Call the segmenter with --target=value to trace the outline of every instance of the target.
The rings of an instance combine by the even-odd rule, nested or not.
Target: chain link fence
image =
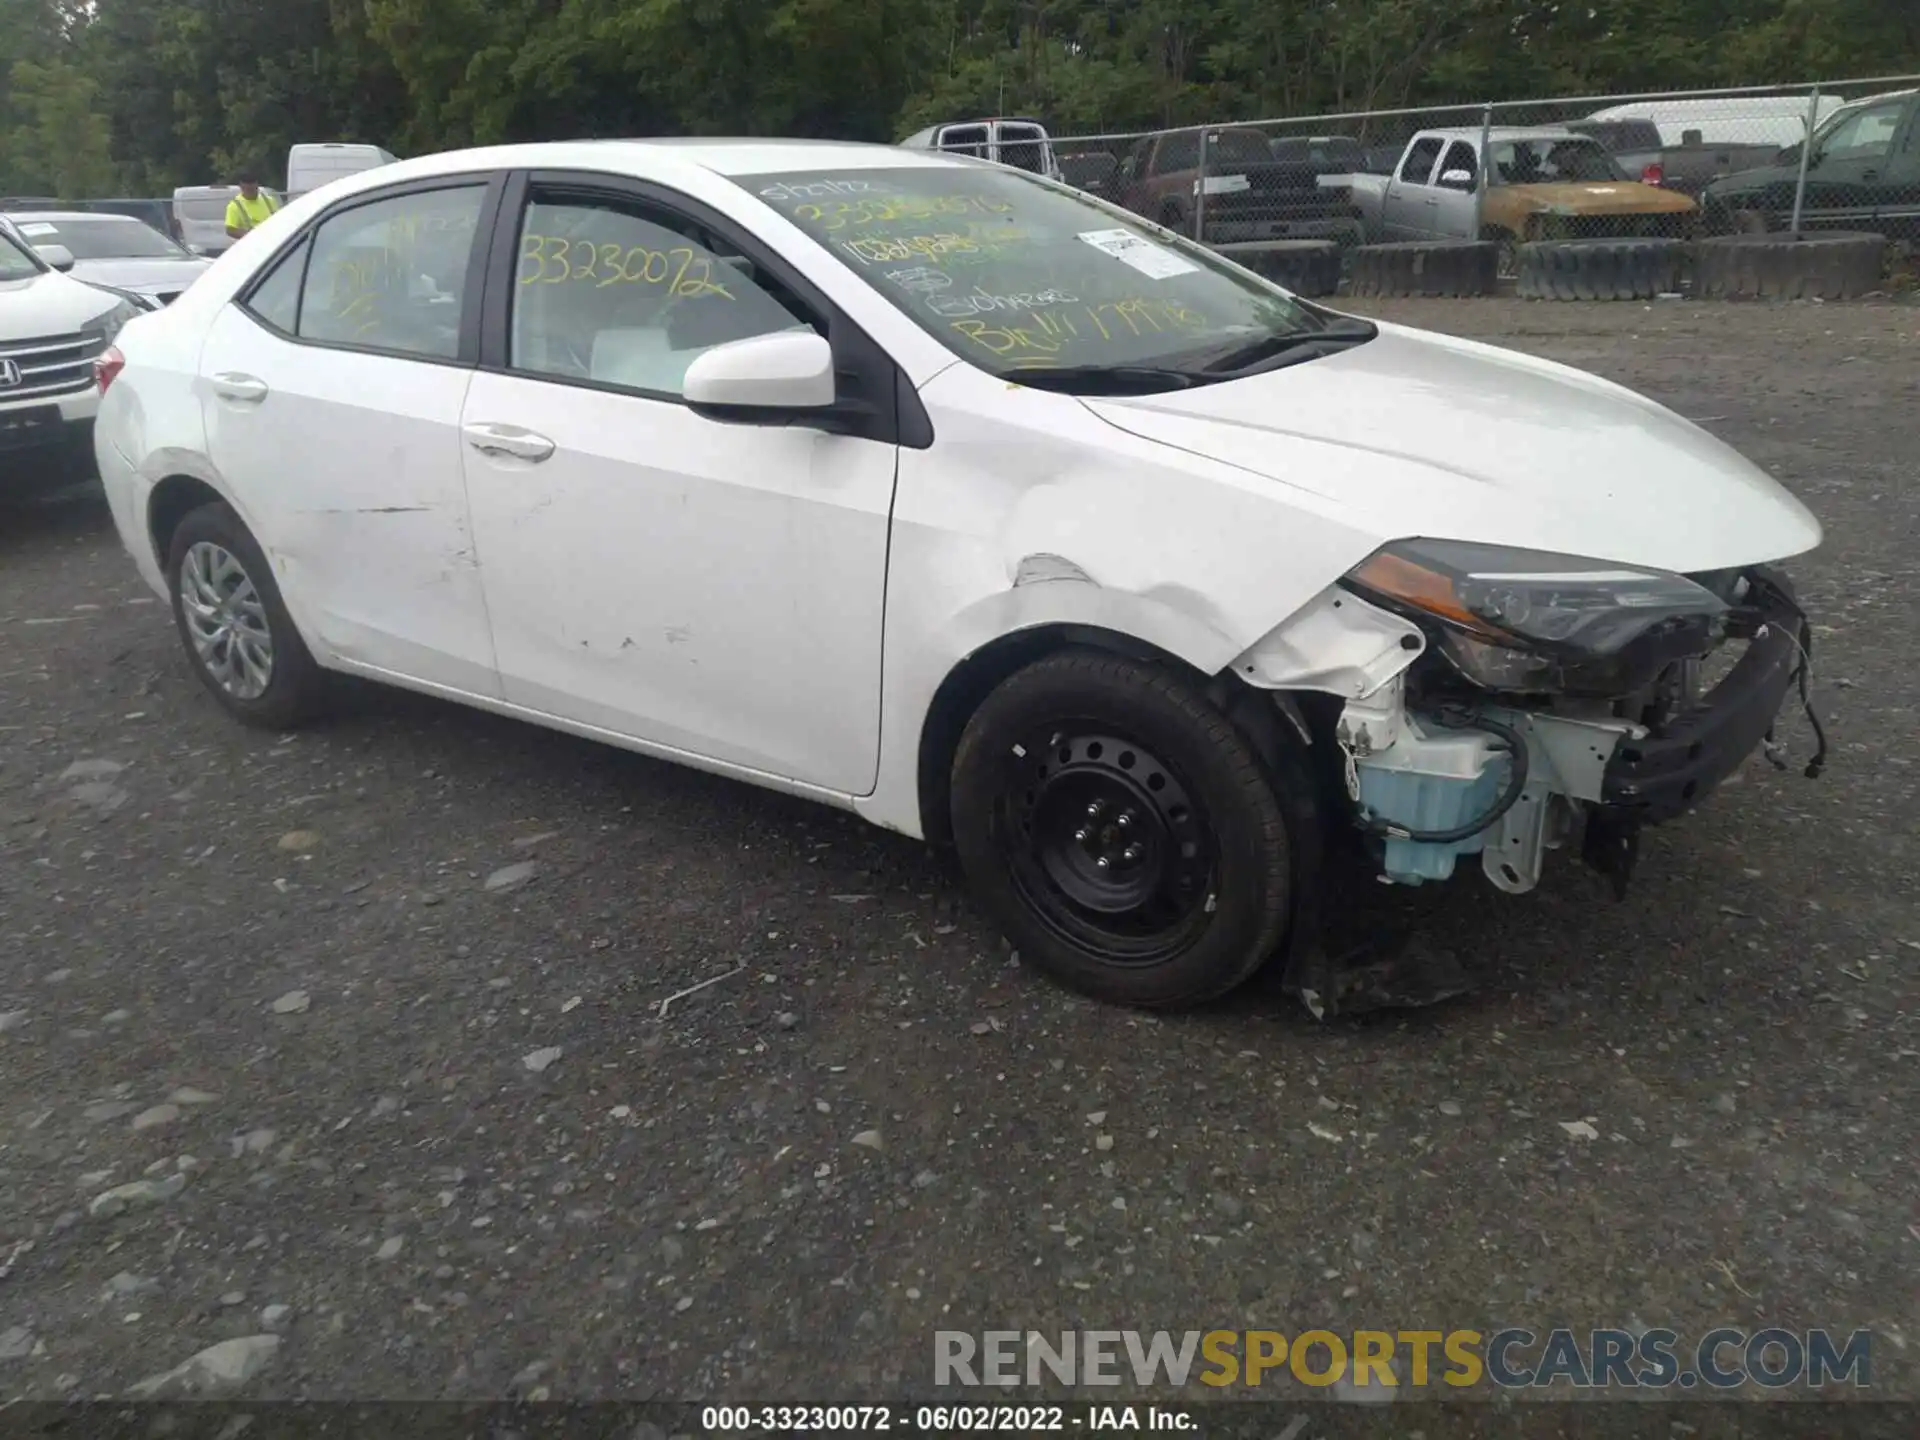
[[[1331,240],[1343,253],[1361,245],[1414,241],[1489,240],[1499,244],[1501,272],[1512,274],[1520,246],[1541,240],[1696,239],[1714,235],[1862,231],[1909,243],[1920,236],[1920,77],[1901,76],[1760,89],[1568,98],[1234,122],[1150,132],[1055,137],[1055,151],[1066,180],[1246,261]]]

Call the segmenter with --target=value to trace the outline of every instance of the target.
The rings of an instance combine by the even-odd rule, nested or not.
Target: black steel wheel
[[[1016,783],[1003,790],[996,823],[1009,856],[1016,885],[1032,909],[1064,939],[1111,964],[1153,964],[1177,952],[1204,918],[1215,876],[1215,843],[1208,821],[1174,770],[1136,740],[1104,732],[1100,722],[1083,717],[1039,731],[1014,744],[1011,754]]]
[[[963,735],[953,763],[951,808],[955,847],[982,904],[1033,966],[1081,992],[1119,1003],[1168,1007],[1196,1004],[1236,987],[1273,954],[1286,934],[1303,859],[1318,848],[1296,843],[1295,823],[1250,741],[1195,689],[1167,669],[1103,653],[1074,650],[1050,655],[1009,678],[980,706]]]

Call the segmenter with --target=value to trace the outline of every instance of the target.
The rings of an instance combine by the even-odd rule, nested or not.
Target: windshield
[[[1204,357],[1283,337],[1314,338],[1339,321],[1225,265],[1189,242],[1164,238],[1136,218],[1080,194],[1024,175],[982,165],[930,165],[738,177],[737,181],[825,246],[886,299],[970,363],[1001,376],[1030,368],[1118,369],[1197,365]]]
[[[1491,147],[1497,183],[1509,185],[1622,181],[1626,178],[1607,151],[1595,140],[1545,137],[1495,142]]]
[[[42,265],[4,230],[0,228],[0,282],[28,279],[42,273]]]
[[[138,220],[100,218],[26,221],[19,224],[22,232],[34,245],[59,244],[67,248],[78,261],[135,258],[188,259],[187,253],[166,236]]]
[[[1357,168],[1365,163],[1364,153],[1357,141],[1342,137],[1316,138],[1290,138],[1273,140],[1271,147],[1274,159],[1290,162],[1305,162],[1313,164]]]
[[[1227,166],[1270,163],[1274,158],[1269,142],[1263,133],[1253,130],[1220,130],[1212,133],[1209,138],[1209,163]]]

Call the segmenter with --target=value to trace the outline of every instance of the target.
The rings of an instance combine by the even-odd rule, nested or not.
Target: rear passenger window
[[[315,235],[301,299],[297,334],[304,339],[436,359],[457,357],[468,266],[485,191],[481,183],[381,199],[343,212],[322,223]]]
[[[275,263],[264,279],[258,283],[243,306],[264,322],[287,334],[296,334],[300,294],[310,242],[305,239]]]
[[[1414,144],[1402,166],[1399,177],[1402,182],[1410,184],[1427,184],[1442,146],[1440,138],[1426,137]]]

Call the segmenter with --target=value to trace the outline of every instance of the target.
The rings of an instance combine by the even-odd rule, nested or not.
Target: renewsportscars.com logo
[[[1590,1388],[1725,1390],[1748,1384],[1769,1388],[1871,1385],[1871,1332],[1797,1331],[1775,1327],[1751,1331],[1727,1328],[1710,1331],[1688,1346],[1675,1330],[1555,1329],[1542,1336],[1527,1329],[1358,1331],[1309,1330],[1291,1336],[1279,1331],[985,1331],[935,1331],[934,1384],[970,1387],[1073,1386],[1257,1387],[1270,1385],[1469,1388],[1486,1382],[1499,1389]]]

